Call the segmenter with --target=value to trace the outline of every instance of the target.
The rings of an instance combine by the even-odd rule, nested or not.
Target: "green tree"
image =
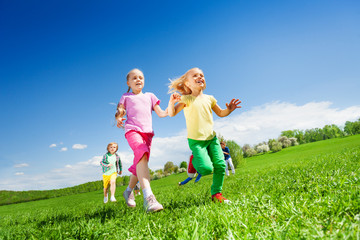
[[[294,137],[297,138],[297,141],[300,145],[301,144],[305,143],[304,135],[304,131],[296,129],[294,131]]]
[[[287,131],[282,131],[281,134],[281,136],[284,136],[288,138],[295,137],[295,131],[291,130],[285,130]]]
[[[245,160],[243,157],[243,153],[241,148],[236,142],[232,140],[228,140],[227,142],[226,140],[226,144],[230,151],[231,158],[235,168],[241,167],[245,165]]]
[[[179,167],[182,168],[183,168],[187,169],[187,162],[185,161],[183,161],[181,162]]]
[[[353,122],[347,121],[345,124],[344,131],[347,135],[351,135],[360,134],[360,119],[357,121]]]
[[[170,161],[168,162],[164,165],[164,173],[170,173],[174,172],[174,166],[173,162]]]

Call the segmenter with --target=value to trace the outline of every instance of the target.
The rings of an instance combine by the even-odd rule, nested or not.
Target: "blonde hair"
[[[180,94],[185,95],[190,95],[192,92],[192,90],[185,85],[186,80],[187,82],[189,72],[194,69],[197,69],[202,70],[196,67],[190,69],[184,74],[180,77],[176,79],[172,80],[170,80],[169,89],[169,93],[172,93],[178,91]],[[206,88],[206,83],[205,86]]]
[[[112,142],[108,144],[107,147],[107,151],[110,152],[109,149],[110,146],[115,145],[116,145],[116,151],[115,152],[119,151],[118,150],[118,144],[116,142]]]
[[[126,115],[126,111],[122,105],[118,104],[117,109],[115,115],[115,120],[118,121],[116,120]]]

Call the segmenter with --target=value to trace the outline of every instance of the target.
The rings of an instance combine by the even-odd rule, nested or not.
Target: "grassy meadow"
[[[279,152],[247,158],[246,166],[236,169],[236,174],[225,178],[223,195],[233,202],[229,205],[212,203],[210,196],[211,175],[203,177],[196,185],[193,180],[186,185],[180,187],[176,184],[187,177],[186,173],[176,174],[151,182],[153,191],[166,210],[148,215],[142,209],[142,196],[136,196],[137,207],[133,210],[127,207],[122,197],[122,193],[126,186],[118,187],[116,193],[117,203],[102,204],[102,191],[97,191],[43,200],[0,206],[0,239],[260,239],[360,239],[360,134],[350,137],[333,139],[287,148]]]

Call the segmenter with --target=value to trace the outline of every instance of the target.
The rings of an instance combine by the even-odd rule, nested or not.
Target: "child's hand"
[[[118,174],[121,175],[122,173],[122,171],[119,171]]]
[[[124,127],[124,123],[122,122],[127,118],[120,118],[116,119],[117,121],[117,127],[119,128],[123,128]]]
[[[231,112],[238,108],[241,108],[241,106],[237,106],[242,102],[238,99],[232,99],[229,104],[227,102],[226,105],[227,109]]]
[[[113,165],[114,164],[109,164],[108,167],[112,167]]]
[[[181,95],[177,93],[173,93],[170,97],[170,102],[174,104],[177,102],[180,102],[181,100]]]

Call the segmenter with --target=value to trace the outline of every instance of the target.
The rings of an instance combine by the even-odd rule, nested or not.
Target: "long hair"
[[[187,80],[189,72],[194,69],[200,69],[198,68],[191,68],[184,74],[180,77],[176,79],[172,80],[170,80],[169,89],[169,93],[172,93],[178,91],[180,94],[185,95],[190,95],[192,92],[192,90],[185,85],[185,83]],[[205,86],[206,88],[206,84],[205,82]]]

